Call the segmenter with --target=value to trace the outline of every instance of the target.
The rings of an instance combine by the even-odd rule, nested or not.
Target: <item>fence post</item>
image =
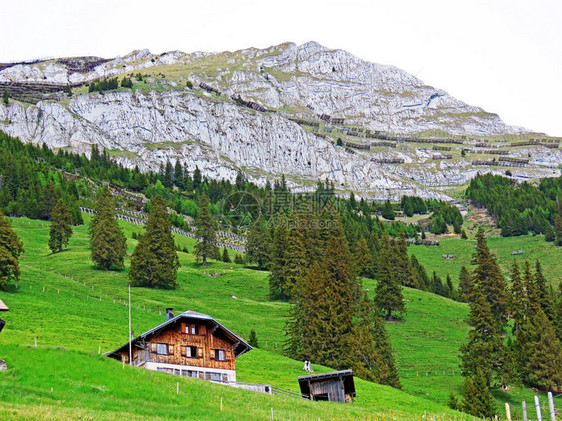
[[[506,402],[505,405],[506,415],[507,421],[512,421],[511,416],[509,403]]]
[[[524,421],[528,421],[527,412],[526,402],[524,400],[522,403],[523,419]]]
[[[536,410],[537,416],[537,421],[542,421],[542,416],[541,412],[540,403],[538,396],[535,395],[534,397]]]
[[[548,392],[548,399],[550,414],[551,421],[556,421],[556,414],[554,405],[553,396],[551,392]]]

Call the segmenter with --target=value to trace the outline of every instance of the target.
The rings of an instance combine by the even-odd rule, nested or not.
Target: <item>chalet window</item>
[[[167,355],[168,353],[168,344],[160,343],[158,343],[156,348],[156,353],[162,355]]]
[[[198,347],[194,346],[186,346],[186,351],[185,356],[189,358],[195,358],[199,357],[198,351]]]
[[[220,361],[226,361],[226,354],[225,350],[219,349],[215,349],[214,352],[214,359]]]
[[[185,327],[185,333],[188,334],[195,335],[199,335],[199,326],[195,325],[190,325],[186,324]]]
[[[196,371],[188,370],[188,377],[197,378],[198,376],[198,372]]]
[[[210,373],[210,380],[221,381],[222,379],[222,377],[221,373]]]

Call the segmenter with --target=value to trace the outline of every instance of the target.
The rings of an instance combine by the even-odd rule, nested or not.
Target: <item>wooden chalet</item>
[[[321,400],[335,402],[352,402],[356,395],[352,370],[345,370],[327,373],[303,376],[297,378],[300,386],[301,394],[309,396],[311,400]]]
[[[2,300],[0,300],[0,311],[9,311],[9,308],[4,304]],[[4,320],[0,319],[0,333],[4,327],[6,323]]]
[[[236,382],[235,359],[239,356],[253,348],[224,326],[208,315],[192,311],[186,311],[174,317],[173,309],[167,309],[167,321],[131,340],[132,354],[132,365],[156,371],[160,371],[190,377],[225,382]],[[111,352],[104,354],[110,357],[129,364],[129,342]]]

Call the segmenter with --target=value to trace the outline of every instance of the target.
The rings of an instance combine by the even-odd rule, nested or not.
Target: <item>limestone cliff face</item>
[[[315,43],[301,45],[285,44],[264,50],[253,49],[219,54],[174,52],[156,56],[145,50],[103,63],[86,72],[71,72],[68,66],[57,62],[13,66],[0,71],[0,82],[82,83],[127,72],[152,71],[143,89],[83,94],[59,101],[43,101],[33,105],[11,102],[9,106],[0,105],[0,129],[25,141],[88,153],[94,143],[107,149],[124,165],[156,170],[162,162],[179,160],[189,168],[199,167],[206,176],[233,179],[238,168],[242,168],[253,181],[261,182],[286,174],[292,184],[303,189],[312,188],[318,180],[330,179],[342,190],[352,190],[366,197],[398,197],[404,194],[416,194],[428,197],[443,197],[436,185],[460,183],[474,175],[467,159],[448,163],[425,163],[432,156],[425,149],[406,147],[350,152],[334,144],[338,134],[320,135],[296,123],[289,118],[319,121],[319,114],[346,120],[344,125],[377,131],[405,134],[430,130],[439,130],[458,135],[494,135],[519,133],[524,130],[505,125],[498,116],[468,105],[396,68],[365,62],[342,50],[330,50]],[[277,112],[260,112],[242,105],[231,98],[239,97]],[[561,159],[559,152],[532,150],[539,157],[548,156],[554,167]],[[372,158],[399,158],[405,160],[403,165],[376,164]],[[219,90],[220,96],[197,87],[202,82]],[[543,175],[558,170],[533,168],[534,174]],[[188,78],[196,85],[192,90],[184,86]]]

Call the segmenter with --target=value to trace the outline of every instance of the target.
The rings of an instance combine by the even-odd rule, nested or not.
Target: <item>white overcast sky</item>
[[[445,90],[461,100],[499,114],[507,123],[562,137],[562,0],[376,0],[366,1],[350,0],[330,1],[285,0],[275,2],[246,0],[171,1],[123,0],[0,0],[0,62],[42,57],[88,55],[107,57],[123,55],[135,49],[149,48],[154,54],[177,49],[186,52],[235,50],[250,47],[266,47],[288,41],[302,43],[313,40],[331,48],[344,49],[365,60],[397,66],[415,75],[426,83]]]

